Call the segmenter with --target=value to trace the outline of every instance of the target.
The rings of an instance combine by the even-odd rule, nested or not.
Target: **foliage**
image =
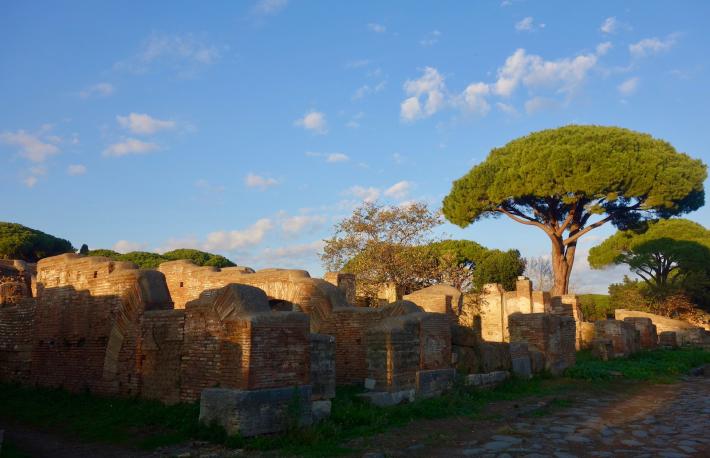
[[[636,230],[619,231],[591,250],[588,259],[592,268],[603,268],[612,264],[625,264],[646,283],[646,295],[657,302],[671,296],[686,295],[700,305],[710,305],[710,232],[704,226],[685,219],[670,219],[648,222]]]
[[[203,266],[230,267],[237,265],[221,255],[217,255],[192,249],[179,249],[161,254],[150,252],[136,251],[123,254],[107,249],[97,249],[89,251],[88,256],[102,256],[117,261],[125,261],[132,262],[140,268],[149,269],[156,268],[162,263],[168,261],[184,259],[191,260],[197,265]]]
[[[578,352],[576,365],[567,369],[565,375],[572,378],[595,381],[612,379],[620,373],[625,379],[666,383],[674,381],[680,375],[686,373],[693,368],[710,362],[710,352],[697,348],[682,348],[670,350],[662,349],[638,352],[627,358],[621,358],[605,361],[594,359],[589,351]]]
[[[613,316],[614,308],[611,307],[609,295],[597,294],[584,294],[578,296],[584,318],[588,321],[592,321],[603,320],[610,316]]]
[[[622,283],[609,285],[609,299],[611,311],[620,308],[644,311],[674,318],[684,318],[695,313],[694,303],[689,296],[676,289],[659,290],[637,280],[632,280],[625,276]]]
[[[237,265],[223,256],[209,253],[194,249],[177,249],[175,250],[166,252],[161,255],[166,259],[171,260],[190,260],[200,266],[212,266],[221,268],[226,267],[233,267]]]
[[[327,240],[321,257],[326,268],[331,271],[342,270],[356,274],[361,294],[375,298],[380,287],[388,282],[396,285],[401,293],[405,294],[433,284],[446,283],[466,292],[479,288],[485,283],[498,282],[511,287],[524,268],[524,261],[517,250],[501,251],[488,249],[472,241],[458,240],[432,241],[431,230],[440,223],[439,217],[424,204],[416,203],[406,208],[396,207],[386,207],[373,203],[368,203],[354,210],[353,215],[336,225],[334,236]]]
[[[84,255],[88,255],[89,251],[88,245],[86,244],[82,244],[79,251],[79,254]]]
[[[430,255],[434,258],[431,264],[433,266],[432,283],[448,283],[462,291],[467,292],[480,289],[485,283],[500,283],[508,290],[514,290],[517,276],[522,275],[525,268],[525,261],[520,257],[520,253],[516,250],[501,251],[496,249],[491,250],[475,242],[466,240],[444,240],[431,243],[422,247]]]
[[[622,229],[627,229],[648,218],[665,218],[699,209],[704,203],[703,183],[706,176],[706,166],[700,161],[678,152],[668,143],[648,135],[617,127],[568,125],[564,127],[536,132],[512,141],[503,147],[493,149],[485,161],[454,182],[450,194],[443,200],[443,214],[451,222],[464,227],[483,218],[505,215],[520,223],[541,228],[554,244],[551,258],[555,275],[555,293],[566,293],[578,239],[595,228],[609,222]]]
[[[14,223],[0,222],[0,258],[7,259],[14,259],[23,260],[29,262],[36,262],[40,259],[65,253],[74,253],[76,250],[69,241],[47,234],[38,230]]]
[[[428,254],[430,250],[414,249],[426,244],[429,240],[431,230],[440,223],[440,218],[423,203],[414,203],[406,207],[387,207],[374,203],[366,203],[354,210],[352,215],[335,225],[335,233],[331,238],[326,240],[321,258],[328,271],[346,271],[356,274],[360,285],[368,296],[375,297],[380,285],[391,283],[399,286],[406,293],[417,289],[422,286],[422,280],[430,277],[432,257]]]

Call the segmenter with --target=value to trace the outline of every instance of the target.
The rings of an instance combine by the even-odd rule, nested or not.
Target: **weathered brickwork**
[[[614,353],[614,357],[626,357],[638,351],[640,347],[640,338],[639,333],[634,324],[626,321],[614,320],[601,320],[595,322],[595,338],[599,340],[608,340],[612,342]]]
[[[25,300],[10,306],[0,306],[0,381],[25,383],[30,381],[30,369],[32,353],[32,338],[34,331],[34,323],[35,303],[31,300]]]
[[[460,314],[463,304],[463,295],[459,290],[451,286],[450,285],[436,285],[425,288],[404,296],[403,299],[413,302],[427,312],[446,314],[455,318]]]
[[[528,349],[541,352],[545,358],[545,368],[553,374],[560,374],[568,367],[574,365],[576,358],[575,350],[576,330],[575,320],[571,317],[541,313],[532,313],[528,314],[516,313],[509,316],[510,338],[512,342],[527,343]]]
[[[652,322],[650,318],[640,317],[628,317],[623,320],[632,324],[639,333],[639,345],[641,349],[652,349],[656,347],[658,343],[658,338],[656,326]]]
[[[665,332],[675,332],[678,345],[688,345],[699,346],[710,349],[710,333],[703,328],[682,320],[674,319],[651,313],[621,309],[615,310],[615,318],[618,320],[625,320],[628,318],[649,318],[655,327],[658,334]]]
[[[335,355],[335,339],[333,336],[320,334],[310,334],[311,352],[311,363],[310,382],[312,389],[312,396],[313,400],[328,399],[335,397],[336,378]]]

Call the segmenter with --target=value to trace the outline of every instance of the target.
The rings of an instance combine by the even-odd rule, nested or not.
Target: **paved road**
[[[669,458],[695,456],[710,457],[710,378],[688,377],[679,383],[670,385],[649,385],[625,399],[613,393],[603,396],[584,399],[567,408],[557,409],[547,415],[520,417],[509,423],[504,433],[480,435],[472,431],[471,436],[477,438],[468,440],[460,435],[448,445],[412,446],[405,449],[405,456],[448,456],[513,457],[612,457],[621,456]],[[385,455],[401,455],[400,451],[383,451]]]

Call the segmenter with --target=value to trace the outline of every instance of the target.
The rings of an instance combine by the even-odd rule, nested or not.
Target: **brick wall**
[[[148,311],[143,314],[141,325],[140,353],[141,365],[141,388],[140,392],[142,397],[161,400],[167,403],[180,402],[180,387],[182,379],[181,369],[183,350],[185,315],[184,310],[166,310],[164,311]]]
[[[574,364],[576,356],[575,352],[576,326],[573,318],[542,313],[523,314],[519,313],[509,316],[510,341],[527,343],[529,349],[541,352],[545,357],[545,368],[555,374],[560,374],[565,368]]]
[[[32,337],[34,330],[34,322],[35,304],[33,299],[25,299],[12,306],[0,307],[0,380],[4,382],[17,382],[24,383],[29,382],[30,378],[32,349]]]

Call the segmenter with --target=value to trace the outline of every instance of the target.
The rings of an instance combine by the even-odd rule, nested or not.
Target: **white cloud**
[[[34,176],[29,176],[23,180],[23,183],[29,188],[31,188],[35,186],[38,181],[38,178]]]
[[[310,111],[304,115],[304,117],[299,119],[295,121],[295,125],[314,132],[318,134],[327,134],[327,123],[326,118],[324,113],[316,111]]]
[[[385,79],[373,86],[367,84],[360,87],[356,90],[352,97],[353,100],[358,100],[363,98],[369,94],[377,93],[383,90],[386,86],[387,81]]]
[[[345,162],[349,160],[349,158],[346,154],[340,153],[330,153],[332,154],[328,154],[326,158],[326,162],[332,163],[341,162]]]
[[[488,84],[480,82],[470,84],[464,91],[461,98],[464,108],[469,112],[480,115],[484,115],[488,113],[490,109],[490,106],[486,99],[490,92],[490,88]]]
[[[281,223],[281,228],[284,233],[291,236],[295,236],[304,233],[312,232],[321,227],[326,222],[327,218],[322,215],[295,215],[297,216],[286,217]]]
[[[252,188],[261,188],[259,189],[264,190],[269,187],[277,185],[278,183],[277,179],[264,177],[250,172],[245,178],[245,186]]]
[[[627,79],[618,86],[619,93],[625,96],[629,96],[635,92],[638,86],[639,81],[639,77],[632,77]]]
[[[368,23],[368,28],[372,31],[376,33],[382,33],[386,32],[386,27],[383,25],[376,23]]]
[[[347,128],[355,129],[360,127],[360,121],[365,115],[363,112],[359,112],[352,116],[352,117],[346,124]]]
[[[363,201],[369,203],[376,201],[379,197],[381,192],[380,189],[373,187],[364,187],[357,185],[348,189],[346,193],[357,197]]]
[[[607,41],[608,42],[603,42],[597,45],[596,49],[596,53],[598,56],[602,56],[606,54],[613,46],[611,42]]]
[[[87,171],[87,167],[85,165],[79,164],[72,164],[67,167],[67,173],[72,176],[84,175]]]
[[[274,248],[265,248],[259,255],[259,260],[266,261],[273,266],[292,267],[302,267],[306,260],[315,258],[323,249],[325,243],[321,239],[310,243]]]
[[[413,183],[406,181],[401,181],[396,183],[383,192],[385,196],[400,200],[406,197],[411,189]]]
[[[133,242],[125,240],[119,240],[113,245],[112,249],[117,252],[122,253],[126,253],[136,251],[140,251],[145,250],[147,245],[143,243]]]
[[[39,135],[33,135],[22,130],[15,132],[6,132],[0,133],[0,142],[6,144],[18,147],[20,156],[34,163],[41,163],[45,161],[51,156],[59,153],[60,149],[52,143],[57,143],[62,140],[57,137],[50,137],[46,140],[41,139]]]
[[[288,6],[289,0],[258,0],[251,10],[255,14],[265,16],[270,15],[274,15],[279,13]]]
[[[496,102],[496,107],[501,111],[509,115],[518,115],[518,111],[517,110],[514,106],[500,102]]]
[[[154,65],[164,65],[177,71],[180,76],[187,77],[193,76],[202,68],[216,62],[220,57],[220,52],[217,47],[206,43],[192,35],[171,35],[154,33],[143,43],[139,52],[134,56],[126,60],[114,63],[114,69],[138,73],[145,73]]]
[[[603,22],[600,27],[601,32],[606,34],[610,34],[615,33],[619,26],[619,24],[617,20],[616,17],[607,17]]]
[[[537,96],[530,99],[525,102],[525,109],[528,114],[533,114],[537,112],[549,109],[556,108],[559,104],[554,100],[549,98]]]
[[[677,42],[677,34],[672,34],[664,39],[655,38],[647,38],[639,41],[639,42],[629,45],[629,51],[632,57],[639,58],[656,54],[670,50]]]
[[[325,162],[331,163],[346,162],[350,160],[349,156],[343,153],[338,152],[334,153],[327,153],[313,152],[309,151],[304,154],[308,157],[320,157],[325,159]]]
[[[176,124],[174,121],[168,120],[162,120],[152,117],[147,114],[131,113],[126,116],[118,116],[116,117],[118,124],[135,134],[146,135],[153,134],[159,131],[164,130],[173,129]]]
[[[404,85],[405,94],[411,97],[403,101],[400,108],[400,114],[403,120],[410,121],[420,117],[427,117],[432,115],[443,108],[445,103],[445,89],[444,78],[434,67],[426,67],[421,77],[415,80],[407,80]],[[424,96],[425,100],[423,110],[419,98]]]
[[[159,144],[148,142],[144,142],[140,140],[132,138],[128,138],[123,141],[109,145],[103,152],[103,155],[109,157],[118,157],[135,154],[145,154],[159,150],[160,148]]]
[[[109,83],[103,82],[91,86],[79,92],[79,96],[84,99],[92,97],[105,97],[109,96],[114,93],[115,89],[113,85]]]
[[[535,26],[533,17],[528,16],[523,19],[519,21],[515,24],[515,29],[518,31],[531,31],[533,30]]]
[[[520,48],[507,58],[505,64],[498,71],[498,78],[495,85],[495,92],[499,95],[506,97],[510,96],[521,83],[529,88],[548,88],[567,93],[573,92],[586,78],[590,70],[597,64],[598,58],[597,54],[588,54],[578,55],[572,58],[565,58],[552,61],[548,61],[537,55],[527,54],[524,49]]]
[[[420,39],[420,44],[423,46],[431,46],[435,45],[438,41],[442,34],[439,30],[433,30],[425,35],[425,36],[421,41]]]
[[[257,221],[251,226],[242,230],[224,231],[220,231],[209,233],[203,247],[207,250],[234,250],[256,245],[261,243],[267,232],[273,228],[273,222],[267,218],[262,218]]]

